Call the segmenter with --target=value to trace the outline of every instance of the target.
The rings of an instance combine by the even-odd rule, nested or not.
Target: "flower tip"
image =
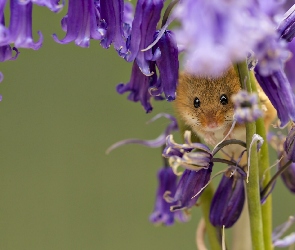
[[[3,81],[4,77],[3,73],[1,71],[0,73],[0,83]],[[2,100],[2,95],[1,98]]]
[[[169,96],[165,99],[170,102],[175,100],[175,96]]]

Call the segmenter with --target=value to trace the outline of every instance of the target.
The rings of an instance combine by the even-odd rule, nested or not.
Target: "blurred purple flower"
[[[289,42],[294,38],[295,34],[295,3],[285,14],[283,19],[280,23],[277,29],[279,34],[282,39],[284,39]]]
[[[214,195],[213,198],[210,209],[210,220],[212,224],[216,227],[220,227],[225,226],[226,229],[233,226],[240,216],[244,205],[245,199],[244,180],[241,175],[237,171],[233,176],[231,168],[226,174],[224,174]]]
[[[289,82],[283,70],[279,70],[274,72],[268,76],[264,76],[259,73],[259,62],[255,69],[255,75],[258,82],[261,87],[265,93],[268,97],[274,107],[277,111],[278,117],[281,122],[280,126],[283,127],[288,123],[290,119],[294,121],[295,119],[295,101],[293,92]]]
[[[188,209],[195,205],[203,190],[205,186],[209,182],[212,170],[213,163],[210,163],[209,166],[198,171],[194,171],[186,169],[183,173],[179,182],[174,196],[170,196],[170,193],[166,193],[164,196],[167,202],[172,203],[178,203],[170,207],[171,211],[175,211],[183,209]]]
[[[252,122],[254,121],[263,115],[263,111],[259,108],[258,103],[258,97],[256,93],[249,94],[247,91],[243,90],[237,94],[232,96],[232,100],[234,104],[235,112],[234,114],[236,119],[238,123]]]
[[[15,47],[20,48],[29,48],[37,50],[42,46],[43,37],[40,31],[38,31],[40,38],[38,42],[34,43],[32,36],[32,2],[28,2],[26,5],[20,4],[18,0],[10,0],[10,19],[9,34],[5,44],[14,43]]]
[[[259,42],[254,50],[255,51],[255,55],[258,60],[258,64],[259,66],[257,70],[259,70],[259,73],[263,76],[268,76],[272,74],[273,72],[278,71],[282,68],[283,68],[285,61],[290,57],[290,53],[286,47],[287,43],[283,40],[280,40],[278,36],[276,35],[271,35],[266,37],[263,41]]]
[[[151,49],[143,52],[142,50],[149,46],[153,42],[155,31],[156,33],[156,27],[161,15],[161,11],[163,7],[163,0],[138,0],[137,3],[133,22],[132,23],[132,30],[129,38],[127,44],[127,51],[122,51],[123,55],[125,52],[125,59],[129,62],[135,60],[137,64],[140,69],[145,75],[151,75],[149,61],[153,60],[153,54]]]
[[[186,222],[189,218],[181,211],[171,212],[170,209],[170,204],[165,201],[163,197],[164,193],[170,192],[173,196],[174,194],[176,189],[177,181],[177,177],[169,166],[165,166],[158,171],[158,188],[156,197],[156,201],[153,213],[151,214],[149,219],[153,223],[159,224],[164,224],[167,226],[173,225],[174,221],[175,218],[182,222]]]
[[[94,39],[98,40],[102,39],[105,33],[105,28],[99,28],[99,24],[100,18],[99,13],[96,7],[98,3],[91,0],[82,0],[78,1],[74,0],[69,0],[68,12],[61,22],[62,24],[62,28],[67,31],[66,35],[63,39],[59,40],[56,34],[53,34],[53,39],[58,43],[65,44],[74,41],[76,45],[83,47],[89,47],[90,43],[90,39]]]
[[[62,0],[62,2],[63,3],[59,4],[60,0],[18,0],[19,2],[19,4],[24,4],[24,5],[30,2],[31,2],[40,6],[44,6],[50,9],[50,10],[54,12],[58,12],[61,11],[65,3],[65,0]]]
[[[198,1],[192,0],[187,0],[179,3],[175,9],[174,14],[181,24],[181,28],[175,31],[177,43],[185,47],[185,67],[189,72],[200,75],[219,75],[232,63],[243,59],[247,56],[248,52],[254,49],[258,43],[262,41],[267,36],[275,33],[272,22],[268,16],[259,9],[255,0],[244,0],[238,1],[216,0],[210,1],[202,0]]]

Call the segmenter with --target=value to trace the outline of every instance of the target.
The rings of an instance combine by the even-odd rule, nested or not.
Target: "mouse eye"
[[[195,108],[199,108],[200,107],[200,103],[201,103],[199,99],[196,97],[194,100],[194,106]]]
[[[220,96],[220,102],[223,106],[224,105],[228,104],[228,97],[224,94]]]

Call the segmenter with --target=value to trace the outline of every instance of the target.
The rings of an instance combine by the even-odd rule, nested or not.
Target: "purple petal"
[[[67,18],[62,20],[63,30],[66,26],[67,34],[63,39],[59,40],[55,34],[53,34],[53,38],[57,43],[65,44],[74,41],[76,45],[83,47],[89,47],[90,43],[90,39],[94,39],[99,40],[103,38],[103,33],[98,27],[95,4],[93,0],[82,0],[78,1],[74,0],[70,0],[68,9]]]
[[[164,224],[167,226],[173,225],[174,223],[174,217],[175,213],[171,212],[170,209],[170,204],[165,201],[163,197],[164,193],[168,191],[169,192],[174,194],[176,189],[177,180],[177,176],[175,175],[170,167],[162,167],[158,172],[158,188],[156,196],[156,200],[154,210],[149,219],[153,223],[160,224],[158,223]]]
[[[122,0],[100,0],[101,16],[102,19],[106,22],[107,26],[106,33],[101,42],[101,45],[105,48],[109,48],[112,42],[114,45],[114,47],[117,51],[121,49],[122,51],[126,50],[125,46],[126,46],[123,29],[123,17],[124,1]]]
[[[30,2],[31,2],[40,6],[44,6],[48,8],[52,11],[54,12],[58,12],[62,10],[62,9],[65,4],[65,0],[62,0],[62,2],[60,5],[59,2],[61,1],[57,0],[18,0],[20,5],[21,4],[25,5]]]
[[[14,43],[17,48],[29,48],[37,50],[42,46],[43,37],[40,31],[37,32],[40,38],[38,42],[34,43],[32,36],[32,3],[30,2],[25,5],[19,4],[17,0],[11,0],[10,5],[10,12],[11,14],[10,19],[9,36],[6,43]]]
[[[210,211],[210,220],[212,224],[216,227],[222,227],[223,225],[227,228],[231,227],[239,218],[242,211],[244,205],[245,197],[244,183],[243,179],[239,177],[235,179],[234,176],[230,177],[223,175],[222,179],[215,193],[211,204]]]
[[[185,170],[182,175],[180,180],[178,184],[176,192],[173,198],[173,202],[175,202],[178,204],[171,207],[171,210],[174,211],[187,208],[191,208],[194,204],[195,205],[198,199],[201,194],[200,190],[209,182],[212,170],[212,165],[211,165],[206,169],[202,169],[198,171]],[[196,196],[194,196],[198,193],[200,193]]]
[[[272,73],[272,74],[268,76],[264,76],[259,73],[259,63],[255,69],[255,75],[258,82],[261,87],[265,93],[268,97],[274,107],[277,111],[278,117],[281,122],[281,127],[284,127],[288,123],[290,119],[294,121],[295,119],[295,107],[294,96],[289,82],[283,71],[283,70],[276,71]]]
[[[3,62],[9,60],[13,60],[17,59],[18,56],[20,52],[14,47],[12,48],[11,49],[10,45],[3,45],[5,46],[0,46],[0,62]],[[13,51],[17,52],[16,53],[13,57]]]
[[[295,32],[295,5],[293,5],[288,11],[285,15],[284,18],[279,25],[277,29],[279,34],[281,38],[287,40],[289,43],[294,38]]]
[[[173,33],[170,31],[166,31],[157,44],[161,52],[161,55],[156,61],[157,66],[160,74],[159,81],[161,84],[162,88],[167,100],[171,101],[175,99],[177,83],[178,83],[178,75],[179,67],[178,54],[178,50],[176,42]]]
[[[157,24],[160,19],[161,11],[163,7],[163,0],[139,0],[137,3],[134,19],[132,25],[131,37],[130,41],[130,45],[126,54],[125,59],[130,62],[136,58],[137,63],[142,72],[147,75],[150,75],[149,62],[147,62],[153,58],[152,50],[150,50],[143,52],[140,50],[144,49],[153,42],[154,36],[156,29]]]
[[[120,95],[126,92],[130,92],[128,99],[134,102],[136,102],[140,101],[146,112],[148,113],[152,111],[152,107],[150,101],[151,97],[152,97],[148,90],[149,90],[150,86],[151,77],[144,75],[139,68],[136,62],[133,63],[133,64],[131,76],[130,81],[126,84],[120,83],[122,84],[117,85],[117,91]]]

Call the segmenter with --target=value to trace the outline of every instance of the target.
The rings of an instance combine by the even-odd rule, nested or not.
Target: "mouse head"
[[[218,78],[206,77],[202,78],[184,73],[180,74],[179,82],[176,93],[177,93],[175,103],[177,111],[184,121],[195,130],[214,131],[221,129],[228,125],[231,125],[233,121],[234,105],[231,100],[231,96],[239,92],[241,88],[238,76],[232,66],[224,75]]]

